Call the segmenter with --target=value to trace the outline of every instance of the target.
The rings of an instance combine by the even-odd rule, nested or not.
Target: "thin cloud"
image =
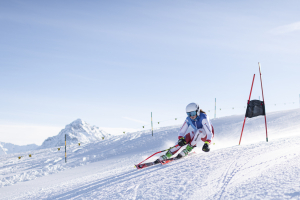
[[[147,124],[148,123],[140,120],[134,119],[127,117],[122,117],[125,119],[136,122],[143,124]]]
[[[282,34],[288,33],[296,31],[299,31],[300,29],[300,22],[296,22],[294,23],[278,27],[270,31],[272,32],[272,33],[277,35]]]

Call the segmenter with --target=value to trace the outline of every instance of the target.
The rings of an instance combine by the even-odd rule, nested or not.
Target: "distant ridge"
[[[5,155],[6,154],[6,150],[1,144],[0,142],[0,155]]]
[[[15,153],[25,152],[28,151],[34,150],[38,148],[38,145],[34,144],[24,145],[16,145],[9,143],[0,142],[0,155]]]

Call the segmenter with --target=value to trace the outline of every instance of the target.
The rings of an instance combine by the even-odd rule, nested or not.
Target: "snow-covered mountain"
[[[68,125],[62,130],[61,130],[57,136],[55,136],[47,138],[39,148],[40,149],[42,149],[52,147],[56,147],[65,145],[65,136],[66,134],[67,145],[74,144],[79,142],[84,143],[88,143],[97,141],[102,140],[103,136],[105,138],[109,138],[111,135],[102,130],[95,126],[92,126],[80,119],[77,119]]]
[[[38,148],[38,145],[34,144],[24,145],[16,145],[9,143],[0,142],[0,155],[3,154],[19,153],[22,152],[34,150]]]

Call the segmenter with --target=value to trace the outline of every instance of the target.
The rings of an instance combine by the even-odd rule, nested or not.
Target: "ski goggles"
[[[187,115],[190,117],[194,116],[198,113],[195,111],[191,111],[193,112],[187,112]]]

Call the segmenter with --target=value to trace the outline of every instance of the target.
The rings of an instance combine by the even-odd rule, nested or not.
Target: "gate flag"
[[[252,101],[248,101],[245,117],[251,118],[254,117],[261,115],[265,115],[265,108],[264,101],[256,100],[250,100]]]
[[[254,74],[250,92],[249,99],[247,103],[247,107],[245,116],[241,133],[239,144],[240,145],[244,128],[247,116],[249,118],[251,118],[256,117],[262,115],[263,115],[265,120],[266,138],[266,142],[268,142],[267,128],[267,124],[265,108],[265,104],[263,90],[262,79],[261,74],[261,70],[260,63],[258,63],[259,67],[260,78],[262,95],[263,101],[257,100],[251,100],[250,102],[252,90],[255,77],[255,74]]]

